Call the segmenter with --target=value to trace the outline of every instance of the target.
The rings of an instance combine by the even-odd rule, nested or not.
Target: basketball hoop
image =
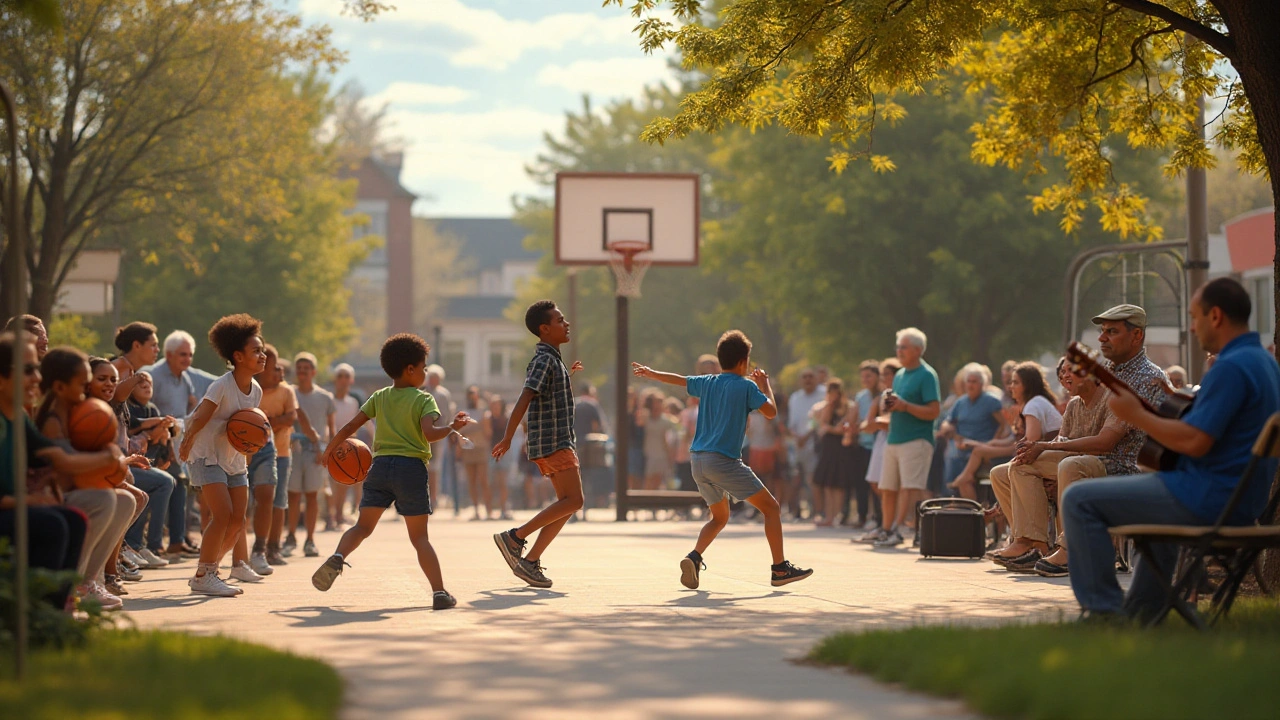
[[[646,242],[629,240],[612,241],[608,246],[610,253],[609,262],[616,279],[616,296],[638,299],[641,295],[640,285],[651,263],[649,258],[640,256],[649,254],[650,248]]]

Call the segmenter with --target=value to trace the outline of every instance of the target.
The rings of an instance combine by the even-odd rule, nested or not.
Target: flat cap
[[[1106,321],[1126,321],[1135,326],[1141,328],[1147,328],[1147,314],[1143,308],[1132,304],[1122,304],[1111,308],[1104,312],[1092,318],[1092,322],[1096,325]]]

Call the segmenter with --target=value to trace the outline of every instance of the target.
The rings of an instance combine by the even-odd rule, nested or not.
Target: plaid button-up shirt
[[[547,343],[538,343],[534,356],[528,365],[526,381],[524,387],[538,393],[529,404],[527,416],[528,424],[527,454],[531,460],[548,456],[560,449],[575,449],[576,441],[574,430],[574,404],[569,372],[558,350]]]
[[[1148,358],[1144,347],[1138,355],[1119,365],[1111,365],[1111,370],[1116,377],[1127,384],[1135,393],[1157,407],[1167,397],[1164,387],[1167,377],[1162,369]],[[1127,431],[1110,453],[1100,456],[1110,475],[1137,474],[1140,470],[1137,464],[1138,455],[1147,437],[1145,432],[1133,426],[1118,420],[1113,417],[1107,422]]]

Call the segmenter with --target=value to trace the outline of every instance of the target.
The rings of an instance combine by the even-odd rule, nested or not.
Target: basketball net
[[[635,298],[641,297],[640,286],[647,271],[652,261],[643,257],[649,250],[647,243],[635,241],[618,241],[611,244],[609,262],[616,279],[616,295],[620,297]]]

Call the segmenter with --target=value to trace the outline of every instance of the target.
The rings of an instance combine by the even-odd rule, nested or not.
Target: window
[[[451,382],[456,385],[465,383],[466,377],[466,357],[464,340],[445,340],[442,344],[439,363],[444,368],[446,377],[446,387]]]
[[[513,340],[490,340],[489,345],[489,357],[488,376],[492,379],[502,379],[514,377],[522,368],[521,363],[525,360],[524,356],[528,351],[526,344],[522,342]]]

